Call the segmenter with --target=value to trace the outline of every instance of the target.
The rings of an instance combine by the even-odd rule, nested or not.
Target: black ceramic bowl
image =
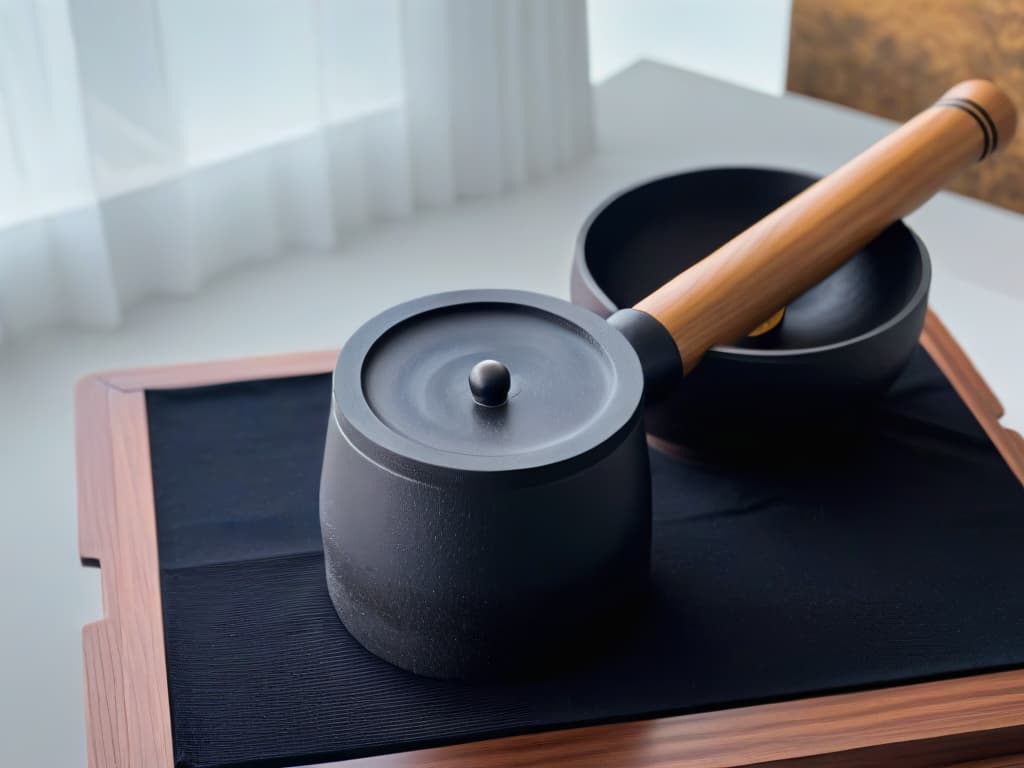
[[[925,317],[931,268],[923,243],[901,222],[895,223],[828,278],[789,304],[782,324],[765,335],[712,349],[670,397],[646,409],[647,434],[693,450],[764,449],[784,436],[804,441],[828,430],[848,431],[893,382],[917,345]],[[605,316],[622,307],[628,307],[812,184],[815,177],[786,171],[750,168],[715,168],[673,175],[643,183],[611,197],[588,218],[579,236],[572,271],[571,300]]]

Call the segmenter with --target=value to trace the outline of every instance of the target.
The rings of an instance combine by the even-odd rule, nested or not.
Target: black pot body
[[[346,627],[367,649],[396,665],[419,674],[445,678],[491,678],[521,674],[579,651],[579,641],[618,613],[618,609],[647,586],[650,557],[650,478],[643,426],[639,413],[604,455],[573,474],[454,482],[410,477],[368,459],[347,438],[336,418],[331,418],[327,436],[321,490],[321,522],[330,596]]]
[[[834,274],[790,304],[782,326],[764,337],[710,350],[696,368],[668,396],[647,407],[647,432],[660,439],[699,452],[764,454],[766,446],[817,451],[829,432],[854,432],[868,408],[886,391],[908,360],[918,341],[926,316],[930,263],[923,245],[903,223],[895,223]],[[728,168],[703,170],[656,179],[615,195],[596,210],[581,230],[573,265],[571,300],[605,316],[622,307],[631,305],[813,183],[814,177],[769,169]]]
[[[335,372],[320,491],[320,515],[329,592],[337,612],[352,635],[373,653],[402,668],[433,677],[475,679],[527,674],[594,648],[593,638],[645,589],[649,576],[651,533],[651,487],[643,418],[643,373],[637,353],[616,329],[592,313],[555,298],[514,291],[468,291],[424,297],[386,311],[362,326],[343,347]],[[480,404],[467,377],[476,361],[490,356],[508,363],[507,402],[492,408]]]

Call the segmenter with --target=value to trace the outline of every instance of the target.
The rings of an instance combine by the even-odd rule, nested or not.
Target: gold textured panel
[[[793,0],[788,76],[789,90],[843,104],[902,122],[931,103],[949,87],[964,78],[979,77],[991,79],[1007,90],[1020,109],[1024,109],[1024,0]],[[1024,128],[1002,154],[961,175],[950,188],[1024,213]]]

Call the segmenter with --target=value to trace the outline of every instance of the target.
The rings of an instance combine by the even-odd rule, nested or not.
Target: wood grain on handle
[[[987,80],[970,80],[953,87],[936,103],[866,151],[809,188],[635,305],[635,309],[655,317],[671,334],[680,352],[684,372],[690,372],[709,348],[737,340],[797,296],[830,274],[889,225],[920,206],[960,171],[1007,145],[1016,130],[1016,109],[1005,93]]]

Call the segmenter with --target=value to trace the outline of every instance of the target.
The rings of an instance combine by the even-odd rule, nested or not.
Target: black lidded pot
[[[343,347],[335,373],[321,489],[321,520],[330,596],[346,627],[367,649],[399,666],[426,676],[473,679],[523,674],[571,651],[567,647],[617,615],[648,584],[650,556],[650,478],[642,419],[643,376],[637,356],[622,334],[595,314],[557,299],[518,291],[467,291],[430,296],[395,307],[365,324]]]

